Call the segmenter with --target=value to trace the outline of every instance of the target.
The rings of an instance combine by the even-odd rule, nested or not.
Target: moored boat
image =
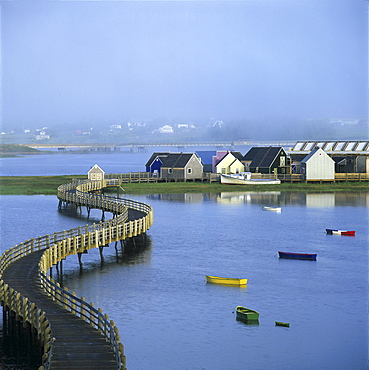
[[[290,323],[281,322],[279,321],[275,321],[275,325],[277,326],[281,326],[288,327],[290,326]]]
[[[344,230],[334,229],[326,229],[326,233],[329,235],[338,235],[351,236],[355,236],[355,231]]]
[[[302,253],[298,253],[286,252],[278,251],[279,256],[280,258],[295,259],[314,260],[316,260],[317,254]]]
[[[266,211],[270,211],[281,212],[282,208],[280,207],[279,207],[264,206],[263,205],[262,210]]]
[[[207,274],[206,279],[206,281],[209,283],[220,284],[228,285],[232,285],[239,286],[246,285],[248,281],[248,279],[244,278],[230,278],[226,277],[208,276]]]
[[[243,173],[235,174],[221,174],[221,184],[232,185],[266,185],[279,184],[282,182],[278,179],[252,179],[251,177],[251,173],[249,172],[241,172]]]
[[[236,317],[241,320],[250,321],[258,321],[259,317],[259,312],[246,308],[242,306],[237,306],[236,309]]]

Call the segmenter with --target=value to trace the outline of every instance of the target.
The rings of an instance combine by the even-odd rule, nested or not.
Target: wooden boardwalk
[[[38,369],[126,369],[126,361],[118,330],[112,320],[92,303],[87,302],[53,280],[48,272],[53,265],[57,265],[70,255],[81,256],[90,249],[106,247],[111,243],[125,240],[145,233],[153,222],[153,212],[151,207],[144,203],[92,194],[89,193],[107,186],[105,181],[86,182],[63,185],[58,188],[59,208],[62,203],[79,207],[86,206],[88,210],[96,208],[113,214],[113,219],[106,221],[102,221],[98,224],[88,225],[28,240],[4,252],[0,258],[0,299],[4,311],[10,317],[22,322],[24,327],[31,327],[36,334],[43,348],[42,366]]]
[[[114,354],[109,344],[100,333],[87,323],[66,310],[61,306],[50,299],[41,287],[38,277],[38,264],[43,251],[37,251],[26,256],[11,264],[5,271],[3,275],[3,280],[22,295],[28,297],[30,301],[34,302],[46,315],[50,324],[52,332],[52,337],[56,339],[53,343],[51,366],[52,369],[60,370],[71,369],[117,369],[117,366]]]

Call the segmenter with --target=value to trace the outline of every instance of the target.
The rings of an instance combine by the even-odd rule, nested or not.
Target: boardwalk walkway
[[[106,247],[111,243],[121,241],[144,234],[153,223],[153,212],[150,206],[140,202],[97,195],[91,193],[106,186],[106,181],[86,182],[63,185],[58,188],[59,209],[62,203],[75,205],[76,209],[86,205],[88,212],[93,207],[113,214],[113,219],[106,221],[102,221],[98,224],[88,225],[28,240],[4,252],[0,258],[0,299],[4,312],[8,313],[10,318],[21,321],[25,327],[30,326],[35,331],[43,348],[42,369],[126,369],[124,349],[114,322],[93,305],[62,287],[47,274],[50,269],[69,256],[78,254],[79,257],[90,249]]]
[[[30,301],[36,303],[39,308],[44,311],[50,323],[52,330],[52,335],[55,339],[53,346],[51,368],[56,370],[75,369],[116,369],[117,366],[114,354],[109,344],[100,333],[87,323],[66,310],[61,306],[51,300],[41,287],[38,277],[38,264],[43,251],[37,251],[26,256],[11,264],[5,271],[3,275],[3,280],[13,288],[24,296],[28,297]]]

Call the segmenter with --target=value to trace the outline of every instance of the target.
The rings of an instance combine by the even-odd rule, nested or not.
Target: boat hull
[[[229,175],[223,175],[222,173],[221,178],[221,184],[230,185],[270,185],[279,184],[282,182],[278,179],[246,179]]]
[[[236,309],[236,315],[237,319],[250,322],[250,321],[253,322],[258,321],[259,317],[259,312],[246,308],[242,306],[237,306]]]
[[[289,327],[290,325],[290,323],[281,322],[279,321],[275,321],[275,325],[278,326]]]
[[[329,235],[336,235],[351,236],[355,236],[355,231],[344,230],[334,229],[326,229],[326,233]]]
[[[265,211],[268,211],[281,212],[282,208],[281,210],[281,207],[273,207],[265,206],[261,208]]]
[[[298,253],[284,252],[278,251],[279,256],[280,258],[293,259],[314,260],[316,260],[317,254]]]
[[[206,281],[209,283],[217,284],[230,285],[239,286],[246,285],[248,281],[248,279],[244,278],[232,278],[222,277],[210,276],[206,276]]]

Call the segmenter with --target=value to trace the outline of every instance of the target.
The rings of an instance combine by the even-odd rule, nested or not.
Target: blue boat
[[[317,254],[300,253],[284,252],[278,251],[279,255],[280,258],[295,259],[312,260],[316,260]]]

